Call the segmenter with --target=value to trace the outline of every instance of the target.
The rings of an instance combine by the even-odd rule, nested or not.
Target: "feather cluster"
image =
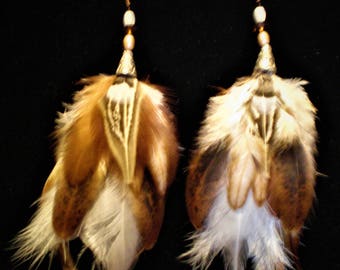
[[[314,158],[316,133],[315,124],[315,116],[316,110],[308,98],[303,86],[307,82],[296,79],[283,79],[274,74],[263,72],[255,72],[252,76],[239,79],[231,88],[210,99],[206,115],[197,139],[197,147],[193,153],[189,168],[186,191],[186,201],[190,220],[197,230],[190,238],[192,242],[191,247],[181,258],[185,258],[195,268],[206,269],[218,253],[223,253],[226,269],[243,269],[248,258],[252,258],[255,269],[264,270],[282,269],[286,266],[298,267],[297,248],[299,241],[299,234],[311,207],[314,198],[315,166]],[[291,264],[290,252],[294,256]]]
[[[32,266],[38,265],[47,254],[61,254],[64,269],[76,269],[68,249],[68,242],[75,238],[80,238],[86,247],[92,251],[97,266],[102,269],[113,270],[125,270],[130,268],[143,250],[151,249],[156,241],[162,224],[166,193],[175,175],[178,159],[178,146],[174,116],[169,109],[164,93],[157,87],[138,81],[135,77],[120,75],[112,76],[100,75],[82,80],[85,87],[75,95],[74,102],[59,117],[55,134],[57,140],[56,155],[56,164],[46,182],[41,197],[38,202],[38,209],[30,224],[20,232],[15,240],[16,251],[14,258],[20,261],[31,260]]]

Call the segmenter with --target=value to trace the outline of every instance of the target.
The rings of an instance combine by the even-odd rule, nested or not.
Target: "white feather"
[[[106,270],[125,270],[129,269],[139,255],[140,237],[136,222],[127,199],[127,194],[124,195],[122,188],[117,179],[107,179],[103,189],[94,205],[84,219],[80,228],[79,236],[86,246],[91,249],[95,257],[95,261],[98,266]],[[57,250],[65,241],[57,236],[54,231],[52,223],[52,214],[56,187],[54,187],[39,199],[39,207],[32,219],[29,225],[20,232],[13,243],[13,248],[18,249],[13,257],[15,261],[21,262],[30,260],[31,264],[30,269],[40,264],[46,255],[50,253],[53,256]]]
[[[39,265],[47,254],[51,252],[54,253],[61,243],[64,241],[54,233],[52,222],[52,215],[54,199],[56,188],[54,187],[41,197],[38,201],[39,208],[35,213],[29,225],[20,232],[14,241],[14,246],[17,250],[13,257],[13,258],[19,262],[30,260],[32,261],[30,269],[35,265]]]
[[[249,79],[241,85],[237,84],[233,85],[226,94],[220,95],[210,98],[205,119],[199,133],[198,147],[204,151],[206,149],[210,146],[221,140],[224,140],[226,135],[230,134],[232,132],[239,133],[238,127],[242,118],[245,115],[243,106],[252,96],[252,89],[256,88],[258,84],[257,80]],[[238,137],[237,133],[234,137]]]
[[[133,80],[134,85],[132,86],[131,86],[125,82],[123,83],[117,84],[113,84],[109,89],[107,93],[107,96],[109,100],[113,100],[118,103],[125,103],[123,102],[129,103],[133,102],[135,95],[135,91],[137,80]]]
[[[226,269],[238,270],[243,269],[242,258],[249,258],[253,257],[253,261],[257,270],[271,270],[275,269],[275,264],[280,262],[289,265],[289,259],[285,252],[284,245],[280,237],[281,227],[280,221],[271,215],[267,206],[258,207],[253,199],[252,193],[250,191],[245,206],[235,211],[230,208],[227,201],[225,188],[222,188],[214,203],[202,229],[194,233],[191,237],[193,242],[190,250],[181,256],[183,258],[188,258],[187,262],[192,265],[194,269],[207,269],[216,255],[221,252],[227,253],[233,258],[228,258],[232,263],[226,265]],[[247,252],[242,256],[241,251]]]
[[[121,183],[116,179],[110,178],[106,180],[105,186],[102,191],[93,207],[86,216],[83,221],[81,229],[80,236],[85,245],[91,249],[95,256],[96,264],[107,270],[124,270],[129,269],[138,256],[138,250],[141,238],[130,206],[127,200],[127,193],[125,193]]]

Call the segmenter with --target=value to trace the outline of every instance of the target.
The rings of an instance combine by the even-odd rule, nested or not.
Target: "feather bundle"
[[[244,269],[247,259],[251,257],[255,269],[261,270],[283,269],[290,266],[300,268],[297,253],[299,242],[299,235],[313,202],[315,177],[316,173],[314,160],[316,131],[315,126],[315,116],[316,110],[308,98],[303,86],[307,82],[297,79],[283,79],[276,75],[274,65],[265,70],[261,64],[273,61],[270,48],[264,47],[261,52],[252,76],[239,79],[231,88],[210,99],[205,119],[199,132],[196,149],[192,153],[186,189],[186,200],[189,217],[196,230],[190,238],[192,242],[191,247],[181,258],[185,258],[195,268],[206,269],[218,253],[224,254],[225,268],[235,270]]]
[[[142,251],[152,248],[156,241],[162,224],[166,193],[175,175],[178,159],[178,143],[175,128],[174,116],[170,111],[164,94],[159,88],[136,80],[131,50],[124,52],[120,65],[115,76],[100,75],[81,80],[86,86],[75,95],[74,103],[68,107],[65,113],[60,114],[55,134],[57,139],[56,156],[56,164],[45,184],[42,195],[38,202],[38,209],[30,224],[18,234],[14,244],[17,248],[14,258],[21,261],[32,260],[32,265],[38,265],[48,253],[60,253],[63,263],[63,269],[76,269],[68,249],[68,241],[79,237],[87,248],[91,250],[95,259],[95,263],[100,269],[115,270],[129,270]],[[124,70],[130,72],[122,74]]]

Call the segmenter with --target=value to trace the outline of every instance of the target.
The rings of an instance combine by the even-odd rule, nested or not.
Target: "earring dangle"
[[[287,267],[301,269],[298,257],[299,236],[313,203],[316,171],[314,157],[316,150],[315,108],[309,100],[303,87],[307,81],[296,79],[283,79],[276,75],[276,67],[271,47],[269,34],[265,30],[266,11],[258,0],[258,5],[254,10],[253,15],[256,25],[260,50],[252,75],[238,79],[228,90],[223,90],[220,95],[210,98],[205,117],[198,135],[196,149],[192,152],[186,187],[186,203],[189,217],[196,230],[189,238],[192,242],[189,250],[181,256],[196,269],[207,269],[216,255],[222,253],[226,269],[245,269],[247,260],[251,258],[254,269],[261,270],[281,270]]]
[[[115,75],[99,75],[81,80],[85,85],[83,89],[76,93],[73,104],[68,106],[66,112],[59,115],[55,135],[57,142],[56,151],[56,163],[44,186],[42,194],[38,201],[38,208],[30,224],[19,233],[14,242],[17,249],[14,258],[20,262],[30,260],[31,266],[38,266],[47,254],[55,255],[59,253],[62,260],[63,269],[77,269],[68,246],[73,238],[79,238],[86,248],[90,249],[94,257],[94,267],[109,270],[129,270],[137,260],[140,253],[153,247],[158,237],[162,223],[167,190],[175,176],[178,160],[178,144],[174,116],[169,109],[165,95],[159,87],[138,81],[132,51],[136,42],[132,33],[135,22],[135,14],[130,8],[130,2],[126,1],[127,10],[124,15],[123,22],[126,32],[123,42],[124,51]]]

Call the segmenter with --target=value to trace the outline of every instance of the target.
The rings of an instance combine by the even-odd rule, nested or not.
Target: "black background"
[[[0,192],[1,217],[0,226],[1,256],[0,269],[14,269],[9,258],[13,252],[8,250],[10,239],[27,224],[36,207],[29,207],[38,197],[45,180],[54,164],[52,140],[50,135],[53,130],[56,112],[63,110],[62,102],[71,102],[74,91],[78,90],[76,83],[80,78],[101,73],[114,73],[122,52],[121,42],[123,35],[122,18],[124,11],[124,1],[104,0],[51,0],[47,1],[1,1],[1,64],[3,68],[1,94],[1,169]],[[169,191],[164,222],[158,242],[153,249],[142,254],[135,269],[191,269],[176,259],[186,248],[185,236],[193,229],[187,217],[184,201],[184,187],[188,158],[209,97],[217,93],[213,86],[229,87],[238,77],[251,74],[258,52],[252,17],[255,0],[234,0],[184,1],[147,0],[132,2],[137,19],[135,34],[136,39],[135,58],[139,78],[169,87],[175,96],[175,110],[178,120],[179,136],[183,150],[177,178]],[[307,222],[302,239],[300,255],[304,269],[340,269],[340,209],[339,156],[340,74],[340,44],[339,40],[340,10],[336,1],[286,1],[272,0],[263,2],[267,12],[267,29],[271,35],[271,40],[279,75],[284,78],[301,77],[311,82],[306,88],[311,100],[318,109],[317,127],[319,135],[317,163],[319,172],[325,175],[318,177],[316,189],[317,198],[313,212]],[[216,259],[211,269],[222,269],[221,259]],[[84,263],[80,270],[91,268]],[[17,269],[29,269],[25,264]],[[46,264],[40,269],[47,269]]]

